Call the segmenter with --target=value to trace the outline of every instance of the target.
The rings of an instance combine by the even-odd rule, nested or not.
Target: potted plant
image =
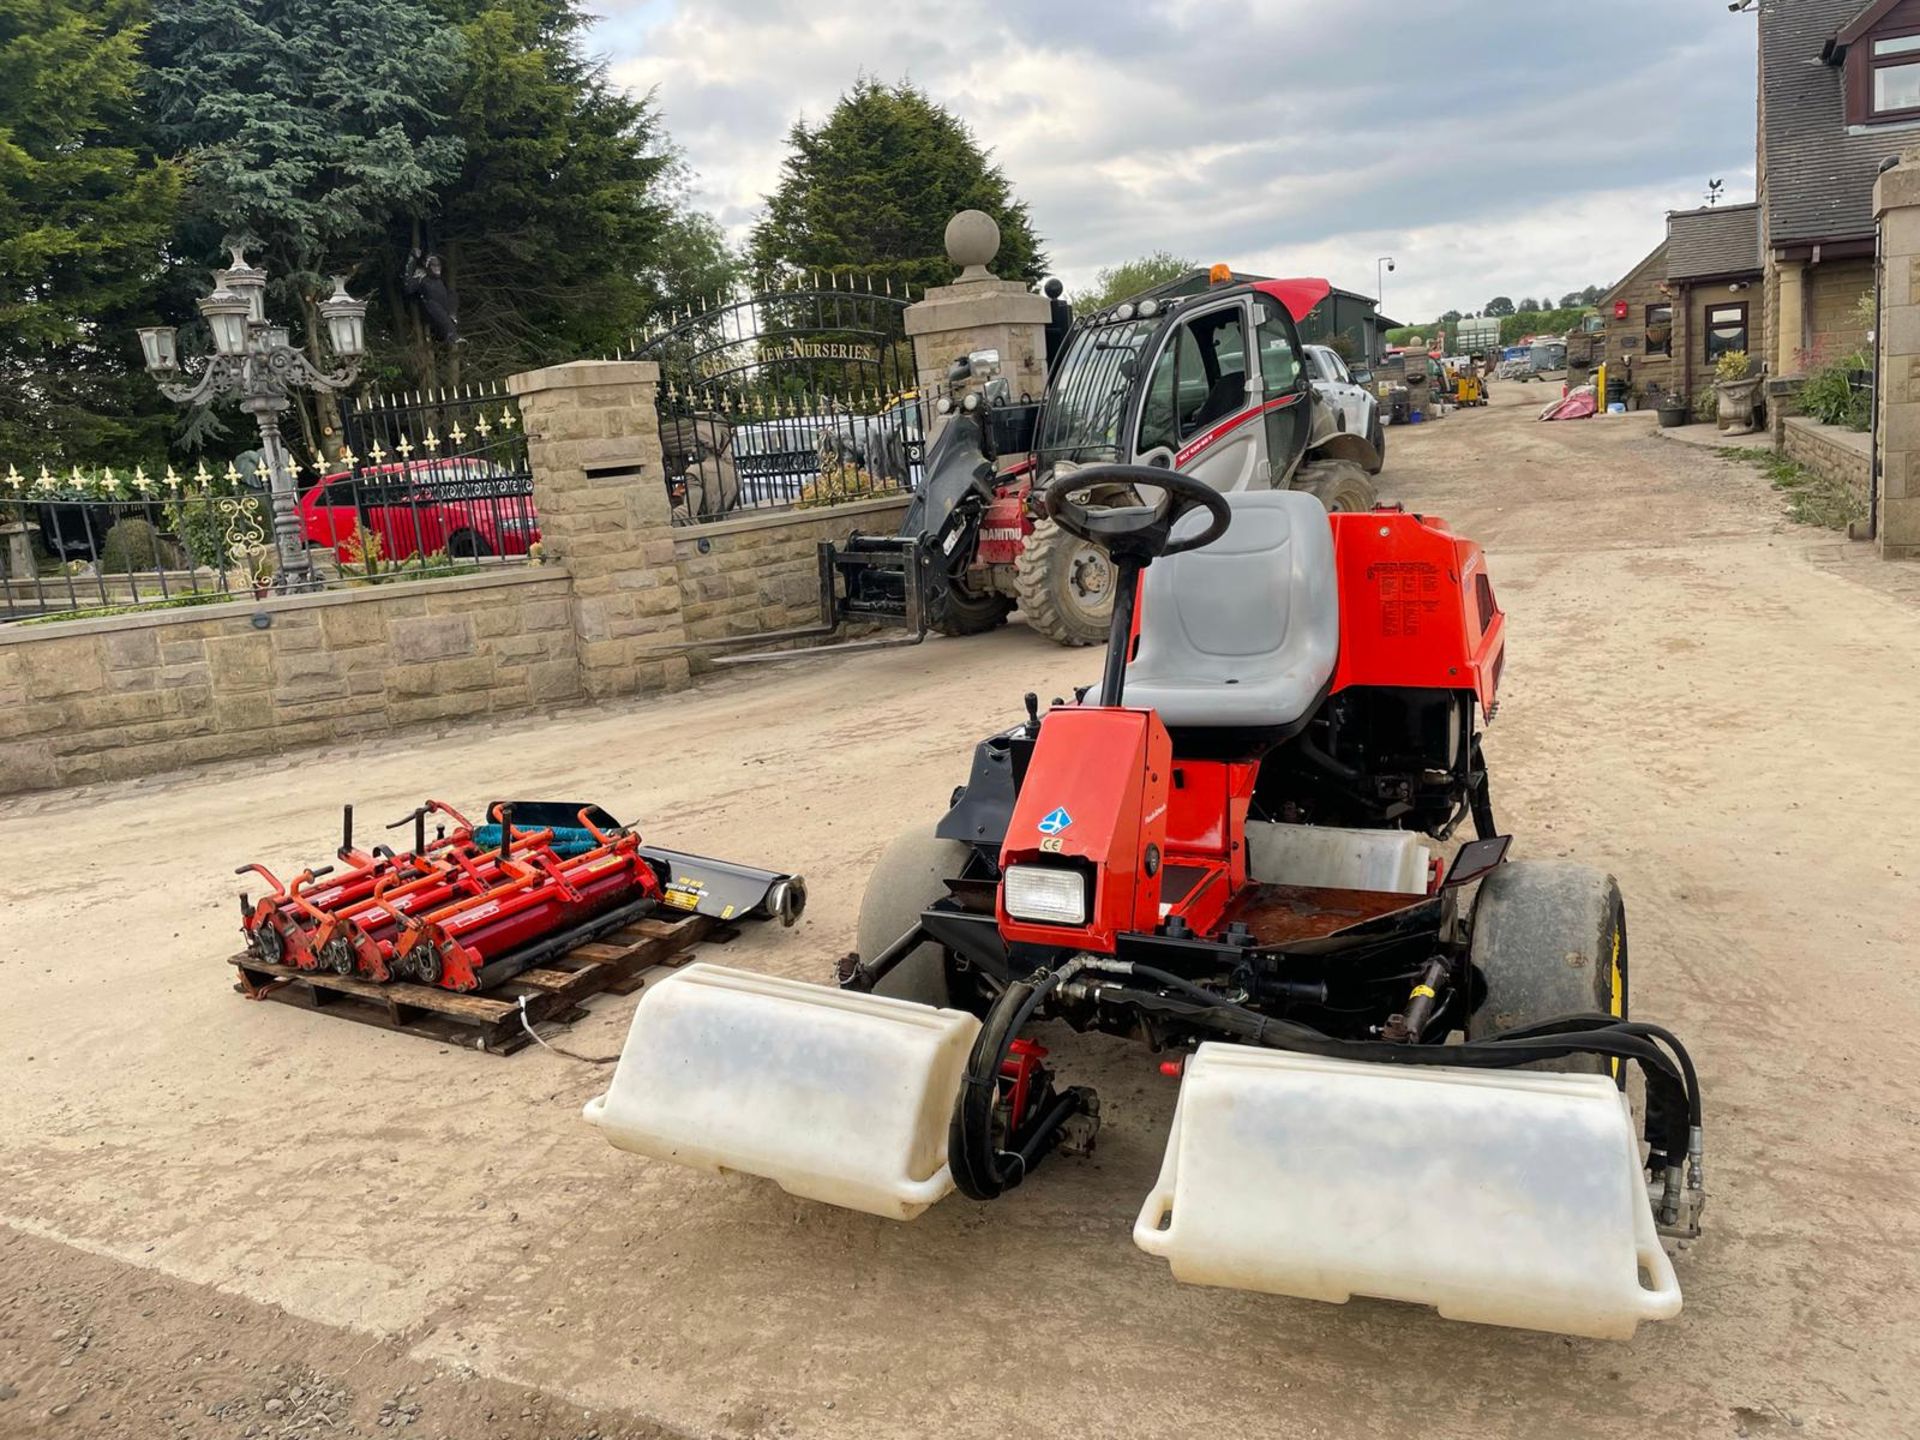
[[[1658,391],[1649,397],[1654,400],[1660,428],[1677,428],[1686,424],[1690,418],[1690,408],[1684,395],[1677,391]]]
[[[1744,350],[1732,350],[1722,354],[1715,363],[1715,390],[1718,426],[1721,430],[1733,433],[1750,433],[1755,427],[1755,414],[1759,390],[1764,377],[1753,373],[1751,359]]]
[[[249,550],[247,557],[247,567],[250,584],[256,598],[264,598],[270,594],[277,571],[277,554],[273,548],[264,546]]]

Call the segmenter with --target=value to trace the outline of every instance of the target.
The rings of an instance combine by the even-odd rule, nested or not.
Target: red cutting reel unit
[[[271,887],[260,900],[241,895],[242,927],[250,953],[265,963],[359,977],[381,983],[403,978],[456,991],[473,991],[496,983],[554,953],[650,913],[662,905],[734,919],[775,916],[790,925],[805,905],[804,881],[791,876],[643,845],[640,836],[597,806],[550,802],[494,802],[479,827],[445,802],[430,800],[388,828],[414,826],[414,849],[398,853],[383,844],[364,851],[353,844],[351,806],[346,807],[338,864],[304,870],[284,884],[260,863],[244,865],[236,873],[256,873]],[[434,837],[426,836],[429,817],[439,817]]]

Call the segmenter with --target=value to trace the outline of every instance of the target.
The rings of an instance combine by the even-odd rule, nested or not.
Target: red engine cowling
[[[1504,654],[1504,615],[1497,605],[1481,546],[1453,534],[1442,519],[1391,509],[1331,514],[1339,589],[1341,644],[1332,687],[1335,692],[1353,686],[1474,690],[1484,715],[1492,716]]]

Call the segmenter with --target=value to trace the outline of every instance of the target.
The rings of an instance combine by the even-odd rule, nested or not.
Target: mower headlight
[[[1004,902],[1008,915],[1020,920],[1073,925],[1085,925],[1087,918],[1087,878],[1077,870],[1047,866],[1015,865],[1007,869],[1003,878]]]

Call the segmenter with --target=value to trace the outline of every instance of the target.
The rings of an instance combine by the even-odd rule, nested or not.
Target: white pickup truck
[[[1367,438],[1384,460],[1385,439],[1378,398],[1370,386],[1357,381],[1341,356],[1329,346],[1305,345],[1304,349],[1310,377],[1316,392],[1334,409],[1341,430]]]

